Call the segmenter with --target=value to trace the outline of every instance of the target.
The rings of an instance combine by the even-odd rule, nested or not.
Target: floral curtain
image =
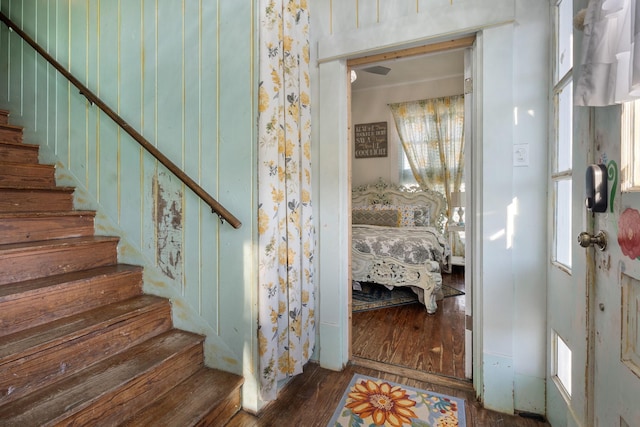
[[[422,188],[431,189],[439,192],[445,196],[448,209],[447,215],[452,214],[451,193],[463,190],[464,153],[464,94],[455,96],[390,104],[397,130],[404,150],[416,180]]]
[[[309,77],[309,16],[306,0],[260,0],[259,82],[258,216],[259,272],[259,344],[261,396],[264,401],[276,399],[278,381],[302,372],[303,365],[308,361],[313,350],[315,337],[314,300],[315,278],[313,264],[315,245],[315,230],[312,217],[311,188]]]
[[[630,101],[640,96],[640,8],[635,0],[589,0],[584,21],[584,36],[582,46],[582,62],[578,75],[574,97],[575,106],[603,106]]]

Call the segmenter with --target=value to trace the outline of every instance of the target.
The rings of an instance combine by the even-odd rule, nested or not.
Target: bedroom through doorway
[[[453,251],[445,271],[441,271],[442,291],[437,293],[435,313],[429,314],[424,304],[410,287],[386,287],[378,283],[357,281],[351,283],[351,304],[350,353],[352,362],[393,371],[429,374],[460,380],[470,380],[471,352],[466,348],[471,339],[465,324],[468,319],[471,289],[466,289],[470,282],[465,276],[465,233],[464,208],[465,194],[458,192],[442,199],[455,199],[456,206],[440,229],[442,237]],[[426,53],[408,56],[388,54],[347,61],[351,77],[350,93],[352,140],[351,180],[352,188],[375,184],[381,180],[397,186],[417,186],[409,162],[403,148],[389,104],[445,97],[464,94],[465,85],[465,46],[429,50],[434,47],[424,46]],[[358,129],[373,129],[381,137],[366,146],[363,140],[356,141]],[[356,153],[356,149],[370,150]]]

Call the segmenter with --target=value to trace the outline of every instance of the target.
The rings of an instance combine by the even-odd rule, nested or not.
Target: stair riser
[[[0,244],[40,241],[48,239],[54,239],[90,236],[94,234],[94,219],[93,215],[84,215],[82,216],[75,215],[71,216],[29,217],[3,218],[0,222]]]
[[[12,253],[8,256],[4,256],[0,250],[0,285],[44,277],[50,275],[60,274],[103,266],[112,265],[117,262],[117,241],[107,241],[77,246],[64,246],[54,249],[35,250],[24,253]]]
[[[2,164],[0,167],[0,186],[9,187],[13,186],[18,187],[25,187],[48,188],[55,187],[55,167],[50,165],[28,164]]]
[[[22,144],[4,144],[0,141],[0,159],[7,162],[34,163],[38,163],[39,148],[38,146]]]
[[[9,112],[10,111],[4,110],[0,110],[0,124],[8,124]]]
[[[4,361],[0,370],[0,405],[6,404],[36,390],[68,377],[85,368],[170,329],[172,325],[171,320],[170,305],[165,301],[146,312],[138,313],[134,312],[106,322],[86,331],[80,336],[61,338],[49,348],[32,349],[24,354],[11,354],[11,361]]]
[[[154,425],[179,426],[189,427],[194,426],[204,426],[225,425],[241,407],[241,390],[242,380],[237,376],[229,373],[214,371],[207,368],[201,368],[192,376],[155,402],[136,414],[119,427],[149,426]],[[184,399],[184,395],[189,395],[190,399]]]
[[[154,369],[143,373],[136,378],[133,378],[117,390],[107,392],[89,406],[75,413],[71,412],[45,426],[66,425],[96,425],[96,420],[100,420],[100,425],[117,425],[130,418],[132,414],[144,407],[194,373],[202,366],[203,360],[202,344],[183,349],[182,352]]]
[[[0,125],[0,141],[2,141],[18,143],[22,142],[23,138],[23,134],[22,129],[18,128],[4,126]]]
[[[202,427],[213,426],[218,424],[220,420],[230,420],[240,409],[242,405],[241,402],[241,394],[239,389],[231,393],[221,406],[217,407],[201,420],[193,426]]]
[[[8,297],[0,300],[0,336],[8,335],[52,321],[96,308],[105,305],[135,297],[142,293],[142,271],[137,271],[103,276],[95,276],[89,279],[67,283],[23,293],[11,298]]]
[[[50,191],[31,191],[4,189],[0,189],[0,212],[27,212],[42,211],[46,212],[63,211],[73,210],[73,192]]]

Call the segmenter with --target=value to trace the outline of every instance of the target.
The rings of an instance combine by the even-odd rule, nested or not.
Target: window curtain
[[[259,318],[258,333],[260,389],[262,400],[267,401],[276,399],[278,380],[301,373],[313,350],[315,337],[314,304],[315,275],[312,261],[315,249],[315,230],[312,217],[311,186],[309,76],[309,17],[306,1],[260,0],[259,5],[260,23],[259,40],[258,171]]]
[[[451,192],[463,190],[464,152],[464,94],[455,96],[390,104],[391,109],[402,146],[407,157],[413,174],[420,187],[437,191],[445,196],[447,203],[447,217],[451,215]]]
[[[582,61],[577,80],[573,104],[580,106],[603,106],[630,101],[640,96],[640,8],[635,0],[589,0],[584,22],[584,35],[582,47]]]

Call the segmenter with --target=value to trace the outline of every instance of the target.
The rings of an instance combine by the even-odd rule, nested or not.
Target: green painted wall
[[[175,325],[206,335],[206,364],[246,376],[245,403],[249,408],[257,405],[252,375],[256,354],[256,258],[253,247],[255,236],[256,137],[255,76],[256,27],[254,2],[189,0],[0,0],[0,10],[15,22],[88,87],[231,212],[244,224],[239,230],[220,222],[210,209],[85,98],[17,36],[0,24],[0,108],[11,110],[11,122],[25,127],[25,142],[41,144],[41,161],[58,165],[58,184],[76,186],[76,207],[98,209],[97,233],[121,235],[120,261],[145,265],[145,291],[172,298]]]

